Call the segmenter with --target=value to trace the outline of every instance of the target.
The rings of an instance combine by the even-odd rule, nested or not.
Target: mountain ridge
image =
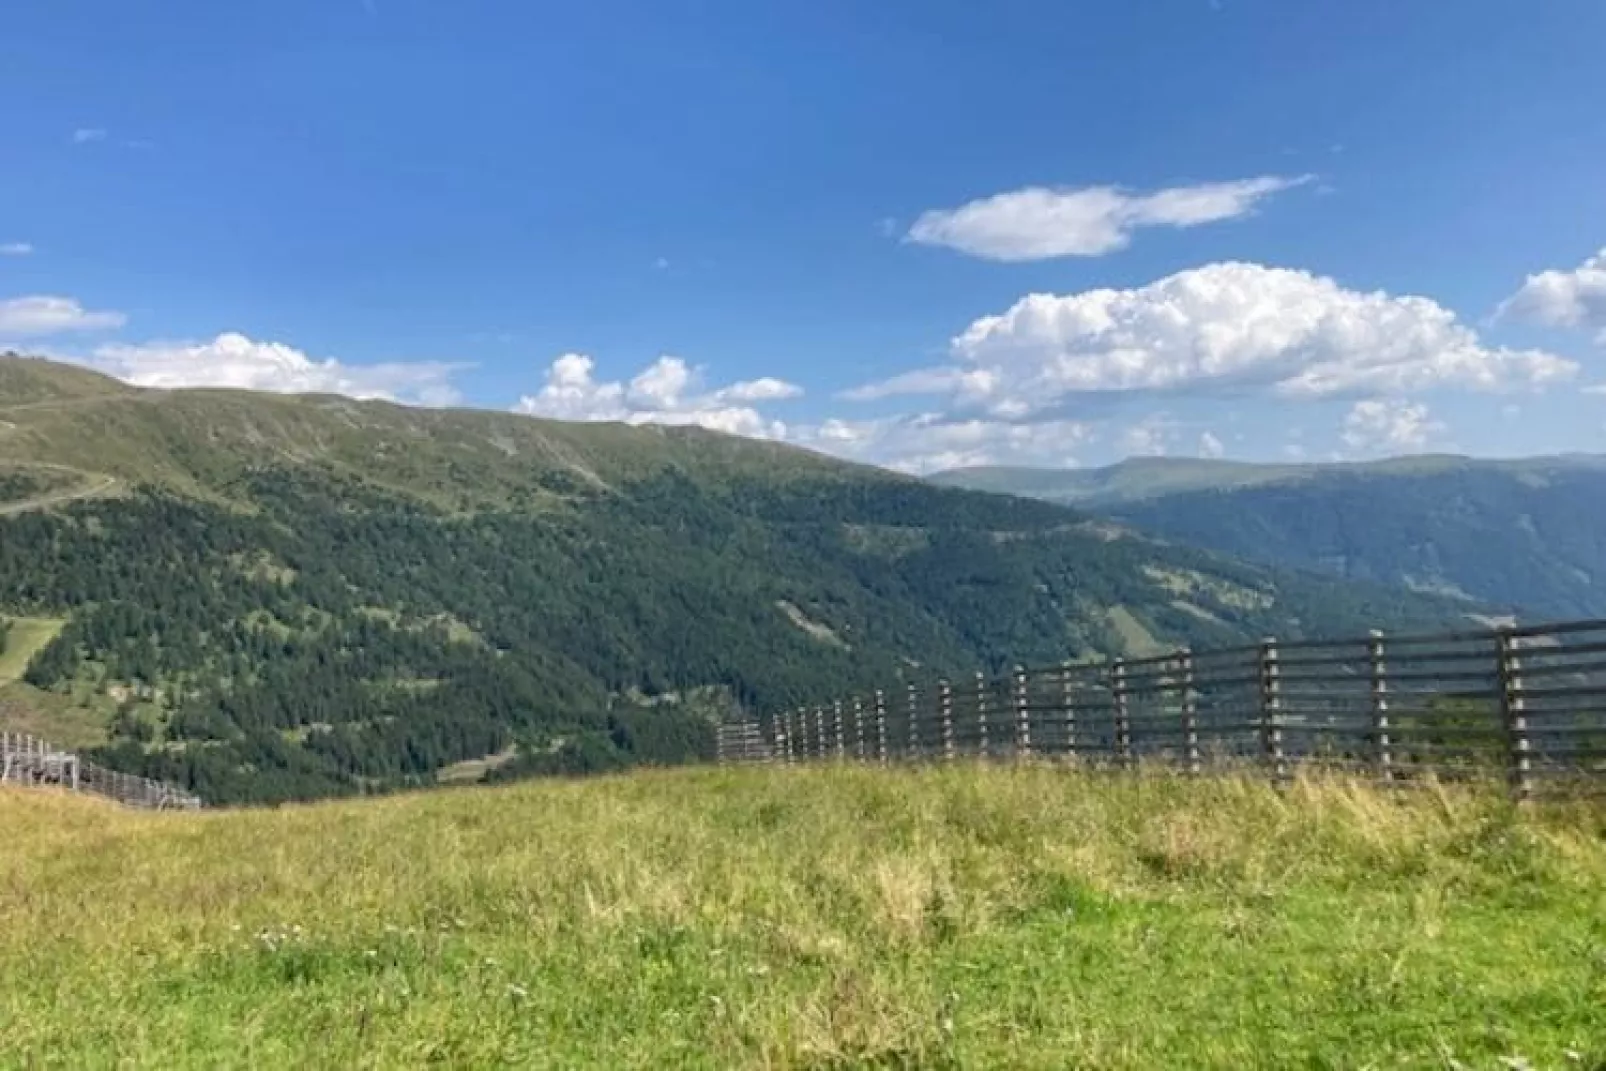
[[[333,397],[126,388],[32,359],[1,361],[0,500],[25,507],[0,517],[0,613],[49,638],[1,694],[98,730],[100,763],[185,785],[212,801],[265,801],[406,787],[480,767],[493,777],[585,771],[707,755],[714,720],[736,710],[776,709],[906,677],[1254,640],[1460,624],[1487,607],[1258,566],[1157,539],[1062,506],[951,489],[798,449],[699,429],[557,423],[509,413],[423,409]],[[98,485],[51,486],[61,472],[115,484]]]
[[[1418,455],[1362,463],[1285,465],[1147,458],[1097,470],[988,470],[939,474],[938,484],[1026,495],[1094,511],[1154,535],[1279,567],[1321,571],[1342,578],[1397,585],[1510,607],[1548,618],[1606,617],[1606,457],[1586,453],[1485,460],[1455,455]]]
[[[1606,454],[1572,452],[1519,458],[1485,458],[1449,453],[1404,455],[1376,460],[1292,463],[1158,457],[1129,458],[1110,465],[1086,469],[1018,466],[975,466],[939,471],[926,478],[937,485],[1039,498],[1064,504],[1105,505],[1114,502],[1134,501],[1190,491],[1222,491],[1273,484],[1290,483],[1338,473],[1361,476],[1417,475],[1471,468],[1519,474],[1572,469],[1606,470]]]

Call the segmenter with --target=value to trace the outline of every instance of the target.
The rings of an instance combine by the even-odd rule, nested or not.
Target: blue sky
[[[1488,454],[1605,449],[1606,315],[1606,127],[1599,70],[1606,6],[1594,0],[1428,4],[1199,0],[1097,2],[601,0],[583,5],[385,0],[249,3],[54,0],[8,12],[0,59],[0,347],[79,360],[147,385],[214,384],[324,390],[587,419],[693,421],[915,470],[974,463],[1098,464],[1134,453],[1312,459],[1447,449]]]

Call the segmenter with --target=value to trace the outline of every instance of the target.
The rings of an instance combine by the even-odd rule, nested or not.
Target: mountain
[[[952,471],[933,478],[940,485],[1018,494],[1089,508],[1158,536],[1281,567],[1316,570],[1347,579],[1392,584],[1474,600],[1547,618],[1606,617],[1606,456],[1578,455],[1488,461],[1448,455],[1406,457],[1362,464],[1282,465],[1148,458],[1094,470],[973,469]]]
[[[1445,600],[1254,566],[1150,538],[1051,504],[949,489],[787,447],[687,428],[558,423],[505,413],[421,409],[335,397],[135,389],[72,367],[0,357],[0,617],[14,618],[0,698],[81,738],[105,764],[183,783],[212,801],[273,800],[396,788],[446,779],[603,769],[629,762],[673,762],[708,753],[714,720],[734,706],[769,710],[893,680],[1032,661],[1103,657],[1184,642],[1207,644],[1464,621],[1464,607]]]
[[[1176,492],[1206,489],[1215,490],[1265,483],[1296,476],[1309,466],[1271,466],[1228,461],[1155,458],[1134,458],[1108,467],[1088,469],[1061,469],[1000,466],[959,468],[928,477],[935,485],[1036,498],[1063,504],[1103,505],[1107,503],[1138,500]]]

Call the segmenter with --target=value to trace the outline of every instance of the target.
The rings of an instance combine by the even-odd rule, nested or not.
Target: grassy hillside
[[[993,466],[968,467],[934,474],[929,480],[937,485],[1036,498],[1066,504],[1097,505],[1148,498],[1164,494],[1204,489],[1216,490],[1298,479],[1308,474],[1311,466],[1287,465],[1266,465],[1220,460],[1155,458],[1133,458],[1111,466],[1088,469],[1065,469]]]
[[[1606,456],[1583,454],[1507,459],[1478,459],[1448,454],[1403,456],[1363,462],[1306,463],[1260,463],[1224,460],[1138,456],[1103,468],[1063,469],[998,466],[955,469],[935,474],[928,479],[936,485],[1022,496],[1101,509],[1193,492],[1226,492],[1262,487],[1324,481],[1335,477],[1362,478],[1422,478],[1459,475],[1471,472],[1499,473],[1524,482],[1542,481],[1559,472],[1606,472]]]
[[[0,614],[67,621],[1,697],[105,726],[104,764],[182,782],[212,801],[262,801],[381,790],[482,770],[497,778],[706,756],[713,721],[735,706],[772,709],[911,674],[959,673],[1020,659],[1096,658],[1160,645],[1446,625],[1462,612],[1445,602],[1286,574],[1152,541],[1050,505],[950,490],[801,451],[697,430],[563,424],[498,413],[432,411],[322,397],[131,390],[38,361],[10,360],[4,380],[35,401],[0,407],[0,463],[77,479],[65,490],[21,487],[21,507],[0,518]]]
[[[0,686],[11,684],[23,675],[29,662],[37,652],[53,640],[65,623],[59,619],[36,619],[26,618],[12,619],[0,617]]]
[[[1260,783],[1077,775],[1053,769],[959,767],[952,769],[697,770],[450,792],[268,811],[142,816],[44,792],[0,794],[7,846],[0,861],[0,1065],[151,1068],[419,1066],[708,1067],[1606,1067],[1606,851],[1598,809],[1518,815],[1498,795],[1433,790],[1394,799],[1344,784],[1298,784],[1283,795]]]
[[[1392,584],[1463,597],[1550,618],[1606,616],[1606,458],[1577,456],[1489,461],[1440,456],[1402,458],[1369,464],[1296,466],[1148,459],[1092,471],[972,470],[944,474],[942,483],[1028,495],[1056,502],[1074,502],[1163,537],[1278,566],[1321,571],[1349,579]]]

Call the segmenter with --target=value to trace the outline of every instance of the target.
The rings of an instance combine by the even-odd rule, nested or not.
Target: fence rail
[[[899,686],[724,724],[717,734],[721,762],[797,762],[835,758],[867,761],[952,760],[962,755],[1003,758],[1048,756],[1121,766],[1161,763],[1196,774],[1217,763],[1258,764],[1271,779],[1284,780],[1300,765],[1321,764],[1396,785],[1433,778],[1504,776],[1518,801],[1549,793],[1597,792],[1606,786],[1606,619],[1527,627],[1392,637],[1379,632],[1347,640],[1278,642],[1199,652],[1183,649],[1152,657],[1017,668],[1004,675],[899,682]]]
[[[99,795],[127,806],[146,809],[199,809],[202,804],[199,798],[164,782],[106,769],[83,759],[75,753],[54,746],[28,734],[0,732],[0,783],[33,786],[52,786],[71,791]]]

